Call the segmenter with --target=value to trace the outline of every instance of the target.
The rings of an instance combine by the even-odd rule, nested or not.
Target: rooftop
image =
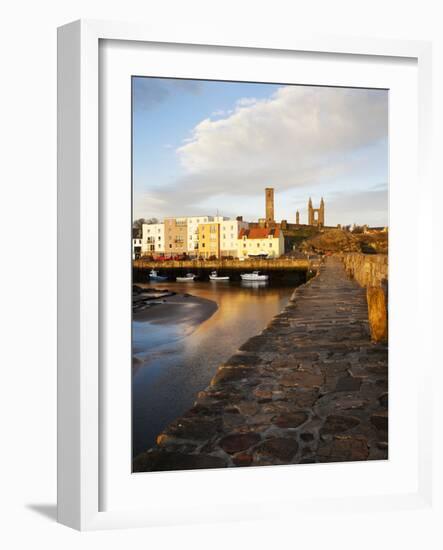
[[[258,228],[245,229],[241,229],[239,236],[239,238],[245,237],[248,239],[261,239],[268,238],[270,235],[274,238],[278,238],[280,234],[280,230],[278,227],[272,228],[266,228],[256,227]]]

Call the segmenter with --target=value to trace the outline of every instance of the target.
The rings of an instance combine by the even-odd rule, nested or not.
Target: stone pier
[[[347,275],[339,258],[328,258],[315,277],[295,291],[290,303],[281,314],[277,315],[262,333],[250,339],[224,364],[219,367],[208,388],[200,392],[193,407],[167,427],[157,438],[157,446],[134,459],[134,472],[145,471],[273,465],[384,459],[388,458],[388,352],[386,344],[370,342],[366,290]]]
[[[357,253],[351,253],[342,255],[342,258],[346,272],[362,286],[366,288],[366,293],[370,331],[372,340],[376,342],[388,342],[388,257],[386,254],[368,255]]]

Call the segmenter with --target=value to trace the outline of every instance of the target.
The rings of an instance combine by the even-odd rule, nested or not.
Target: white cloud
[[[258,102],[256,98],[240,98],[236,103],[237,106],[240,107],[245,107],[253,105]]]
[[[194,128],[191,137],[176,151],[187,176],[197,178],[196,183],[205,184],[215,192],[226,189],[227,177],[235,177],[234,187],[259,188],[272,184],[281,188],[320,183],[349,169],[347,165],[353,151],[387,137],[387,93],[378,91],[315,87],[286,86],[279,89],[272,98],[265,100],[243,98],[236,103],[239,107],[229,116],[217,120],[205,119]]]
[[[236,102],[234,111],[223,113],[223,118],[205,119],[195,126],[190,134],[176,151],[184,174],[160,189],[151,191],[142,200],[143,206],[157,207],[156,215],[200,212],[202,208],[230,208],[238,214],[257,201],[261,205],[264,186],[274,186],[278,194],[299,193],[308,195],[324,194],[323,190],[344,192],[352,195],[352,202],[345,211],[344,202],[336,203],[337,215],[346,217],[349,212],[356,214],[359,192],[369,190],[378,181],[387,181],[387,156],[388,112],[387,92],[359,89],[289,86],[282,86],[270,99],[243,98]],[[291,218],[294,208],[281,204],[281,217]],[[363,193],[359,211],[364,218],[368,213],[366,198]],[[375,206],[378,211],[384,207],[381,193]],[[152,203],[155,198],[163,203]]]

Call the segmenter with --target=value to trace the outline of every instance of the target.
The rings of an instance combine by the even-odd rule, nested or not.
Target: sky
[[[300,223],[307,223],[307,202],[311,196],[315,209],[324,197],[326,225],[367,224],[371,226],[388,226],[388,91],[382,90],[235,82],[132,77],[133,108],[133,219],[172,216],[224,215],[230,217],[242,216],[249,222],[264,216],[264,188],[275,188],[275,219],[295,222],[296,210],[300,211]]]

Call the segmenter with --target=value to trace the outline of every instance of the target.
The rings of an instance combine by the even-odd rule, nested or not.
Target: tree
[[[141,238],[142,236],[142,225],[145,224],[154,224],[159,223],[158,219],[153,217],[154,218],[141,218],[134,220],[132,225],[133,231],[133,238]]]

